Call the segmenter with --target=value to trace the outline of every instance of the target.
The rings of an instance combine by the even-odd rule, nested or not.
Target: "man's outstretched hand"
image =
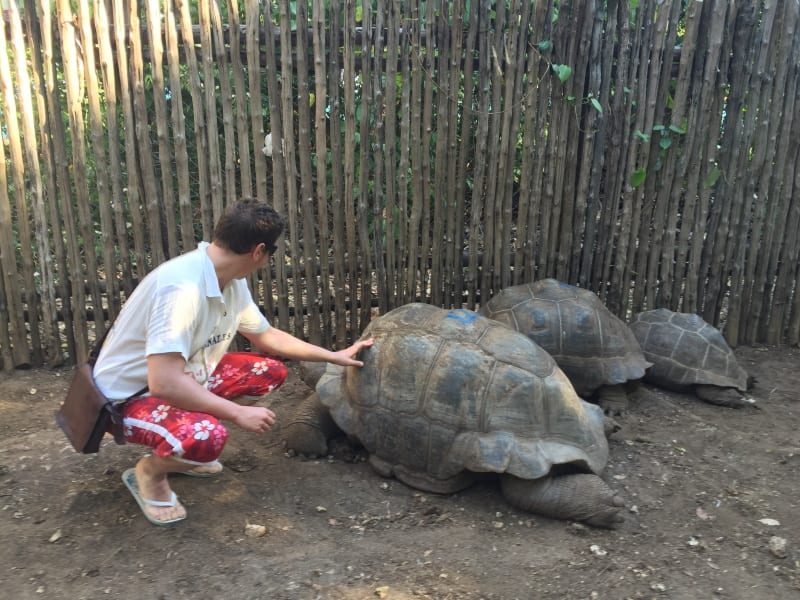
[[[333,358],[329,359],[331,363],[343,366],[353,366],[362,367],[364,363],[361,361],[354,358],[364,348],[372,347],[374,340],[372,337],[367,339],[358,341],[349,347],[345,349],[333,353]]]

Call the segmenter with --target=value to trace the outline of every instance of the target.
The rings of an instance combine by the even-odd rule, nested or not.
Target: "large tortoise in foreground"
[[[468,310],[445,310],[419,303],[402,306],[371,322],[362,337],[374,337],[374,345],[362,351],[363,368],[328,366],[312,393],[285,429],[287,445],[298,452],[323,454],[330,432],[325,430],[328,414],[342,431],[357,439],[369,452],[371,465],[384,476],[394,476],[412,487],[436,493],[452,493],[467,487],[481,473],[501,473],[503,495],[516,507],[552,517],[585,521],[594,525],[611,527],[620,521],[619,508],[622,504],[598,475],[607,463],[608,451],[602,410],[581,400],[550,356],[526,337]]]
[[[700,399],[713,404],[737,408],[754,404],[753,400],[744,395],[749,386],[749,376],[738,363],[733,351],[725,340],[720,331],[695,314],[674,312],[664,308],[641,312],[635,316],[630,327],[639,342],[646,357],[653,365],[645,375],[645,381],[676,391],[693,391]]]
[[[611,410],[621,410],[626,404],[625,383],[642,379],[649,365],[635,337],[626,324],[607,309],[597,295],[588,290],[550,279],[544,279],[535,282],[505,288],[480,308],[480,313],[526,335],[547,351],[569,378],[579,395],[586,398],[596,397],[600,404]]]

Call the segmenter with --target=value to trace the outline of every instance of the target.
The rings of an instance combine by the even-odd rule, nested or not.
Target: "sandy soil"
[[[623,428],[610,439],[611,459],[603,477],[626,499],[626,522],[613,532],[518,512],[505,503],[496,484],[488,481],[451,497],[423,493],[374,474],[360,453],[342,445],[330,458],[313,460],[287,456],[280,440],[280,425],[262,437],[235,430],[222,457],[227,469],[218,479],[175,477],[173,486],[190,512],[188,520],[169,529],[150,526],[120,480],[121,471],[134,464],[143,449],[106,442],[99,455],[83,456],[72,452],[52,418],[71,376],[70,371],[24,370],[0,380],[0,591],[4,598],[251,599],[463,599],[720,598],[753,599],[800,598],[800,350],[785,348],[738,348],[742,365],[759,379],[753,393],[760,407],[735,410],[706,405],[695,398],[643,386],[634,398],[629,412],[618,419]],[[293,371],[284,388],[265,400],[281,417],[310,392]],[[262,525],[267,533],[256,538],[247,534],[247,525]]]

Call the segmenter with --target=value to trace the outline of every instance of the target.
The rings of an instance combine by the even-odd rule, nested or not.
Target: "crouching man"
[[[148,446],[153,450],[123,474],[123,480],[148,520],[159,526],[186,519],[186,510],[169,486],[168,473],[208,477],[218,474],[224,466],[217,460],[229,436],[224,421],[248,431],[263,434],[275,424],[275,413],[264,407],[241,404],[232,400],[265,395],[284,383],[287,373],[284,363],[269,356],[308,361],[327,362],[345,366],[363,366],[356,356],[361,349],[372,344],[372,340],[360,341],[337,353],[303,341],[270,325],[254,302],[244,277],[266,266],[284,229],[284,219],[264,202],[244,200],[229,206],[216,224],[211,243],[201,242],[197,249],[163,263],[143,279],[123,307],[101,349],[94,368],[94,379],[107,398],[123,403],[124,429],[127,442]],[[255,352],[227,352],[236,332],[248,339]]]

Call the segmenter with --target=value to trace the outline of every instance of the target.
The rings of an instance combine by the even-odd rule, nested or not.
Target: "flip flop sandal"
[[[143,514],[147,520],[156,525],[162,526],[176,523],[185,519],[187,515],[171,519],[160,520],[153,517],[146,511],[146,506],[159,507],[174,507],[178,505],[178,499],[173,490],[170,500],[166,501],[160,501],[143,498],[140,494],[134,468],[129,468],[122,475],[122,480],[138,504]]]

